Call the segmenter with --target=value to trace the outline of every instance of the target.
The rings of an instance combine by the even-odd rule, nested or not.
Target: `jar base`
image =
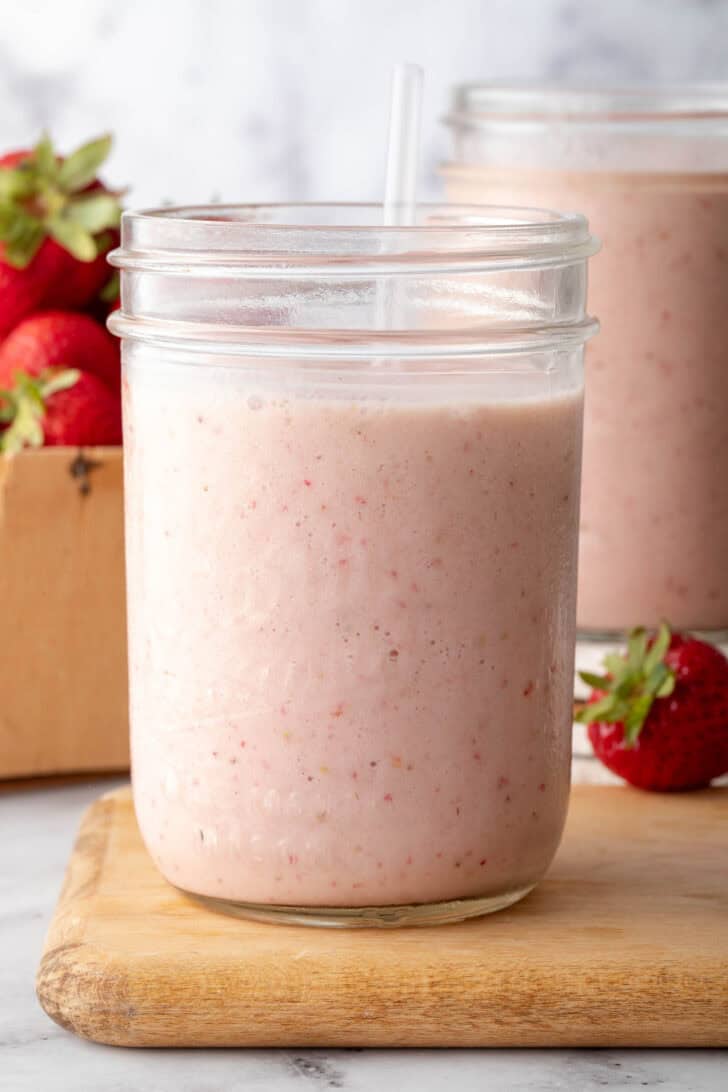
[[[273,924],[298,925],[327,928],[390,928],[452,924],[505,909],[525,897],[536,885],[531,885],[497,895],[433,903],[355,907],[301,907],[282,905],[245,903],[197,894],[181,889],[186,895],[208,909],[236,917]]]

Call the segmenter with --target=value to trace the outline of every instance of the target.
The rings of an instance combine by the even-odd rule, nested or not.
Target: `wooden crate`
[[[83,449],[49,448],[0,457],[0,605],[3,635],[0,668],[0,778],[66,772],[119,769],[129,766],[123,524],[123,468],[121,447]]]

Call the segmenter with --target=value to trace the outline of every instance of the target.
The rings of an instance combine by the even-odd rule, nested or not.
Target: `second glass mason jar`
[[[452,200],[520,203],[584,211],[604,247],[590,272],[589,301],[601,322],[601,336],[588,351],[577,622],[583,635],[611,635],[639,624],[654,626],[665,617],[676,627],[708,631],[717,639],[728,639],[728,113],[728,86],[606,90],[471,85],[458,88],[449,120],[454,142],[453,158],[444,171],[448,195]]]
[[[596,250],[583,217],[530,210],[423,207],[415,227],[381,228],[381,208],[362,206],[175,208],[123,216],[121,248],[112,260],[122,268],[122,308],[109,323],[123,339],[128,596],[133,780],[136,812],[146,845],[166,879],[227,911],[260,918],[337,925],[401,924],[457,920],[506,906],[529,891],[547,869],[561,836],[569,785],[584,341],[596,327],[584,312],[587,257]]]

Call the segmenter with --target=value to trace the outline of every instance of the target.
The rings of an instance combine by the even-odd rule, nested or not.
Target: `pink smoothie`
[[[197,893],[253,903],[352,906],[432,902],[526,889],[543,876],[560,838],[568,796],[573,666],[573,618],[581,423],[581,391],[481,400],[469,393],[430,400],[303,396],[293,388],[268,394],[234,370],[141,364],[126,368],[125,403],[132,741],[135,804],[144,840],[168,880]]]
[[[578,620],[583,629],[620,629],[668,618],[674,626],[716,630],[728,626],[728,188],[726,175],[488,170],[472,167],[447,169],[449,198],[464,201],[502,201],[583,211],[604,248],[590,264],[589,309],[601,319],[601,333],[588,349],[579,567]]]

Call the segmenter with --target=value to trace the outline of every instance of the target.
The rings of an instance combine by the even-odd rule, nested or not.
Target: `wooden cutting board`
[[[37,988],[42,1006],[55,1021],[81,1035],[107,1044],[147,1046],[728,1046],[728,788],[675,796],[645,794],[626,788],[581,786],[574,790],[564,842],[546,881],[519,905],[491,916],[457,925],[388,931],[335,931],[251,923],[205,911],[163,881],[142,846],[128,788],[111,792],[92,805],[83,820],[39,970]]]

